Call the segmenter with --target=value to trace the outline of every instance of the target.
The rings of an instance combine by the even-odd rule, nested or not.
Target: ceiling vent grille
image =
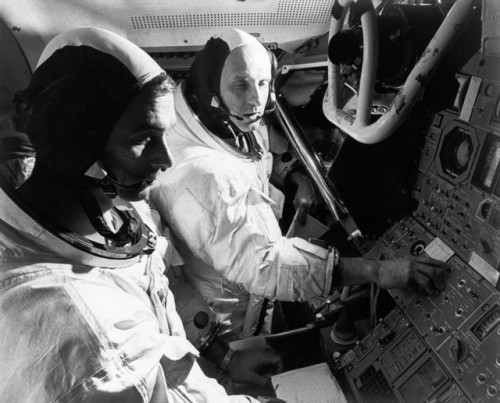
[[[133,29],[163,29],[182,28],[252,26],[306,26],[310,24],[327,24],[330,20],[330,13],[332,0],[307,1],[301,0],[280,0],[278,4],[277,12],[273,13],[269,12],[220,13],[196,14],[158,15],[132,16],[131,19]]]

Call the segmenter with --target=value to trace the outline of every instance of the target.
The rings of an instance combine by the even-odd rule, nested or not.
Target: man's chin
[[[117,192],[118,196],[122,199],[126,201],[131,201],[131,202],[135,201],[146,200],[148,199],[151,187],[152,186],[149,186],[145,188],[140,190],[136,189],[118,189]]]
[[[259,119],[251,121],[250,120],[246,121],[239,121],[235,119],[231,121],[243,132],[247,132],[255,130],[260,126],[262,118],[259,118]]]

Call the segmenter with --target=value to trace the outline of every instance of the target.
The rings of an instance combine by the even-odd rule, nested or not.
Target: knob
[[[497,395],[498,391],[496,387],[492,385],[487,388],[487,395],[490,397],[495,397]]]
[[[487,379],[486,375],[484,373],[480,373],[478,374],[476,379],[479,384],[481,384],[481,385],[486,383]]]
[[[202,311],[201,311],[197,313],[194,318],[194,322],[195,326],[199,329],[203,329],[204,328],[208,325],[209,321],[209,316],[206,312]]]
[[[485,89],[485,94],[489,97],[494,97],[496,94],[496,89],[495,85],[491,84],[493,85],[487,85]]]

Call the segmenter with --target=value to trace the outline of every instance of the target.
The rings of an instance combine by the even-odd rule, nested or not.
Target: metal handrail
[[[323,101],[323,111],[327,119],[348,135],[361,143],[370,144],[377,143],[387,138],[399,127],[410,112],[416,101],[420,98],[434,71],[455,42],[469,21],[475,4],[475,0],[458,0],[451,9],[419,60],[410,73],[404,84],[397,93],[387,112],[380,117],[375,123],[369,124],[370,113],[373,97],[377,62],[378,58],[377,21],[371,0],[337,0],[334,5],[337,13],[332,13],[329,40],[342,29],[348,6],[352,3],[359,2],[365,4],[364,12],[361,18],[363,29],[363,67],[361,73],[360,87],[356,117],[342,110],[339,104],[340,66],[328,61],[328,88]]]

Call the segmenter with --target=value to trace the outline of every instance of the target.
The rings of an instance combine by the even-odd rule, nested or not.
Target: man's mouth
[[[155,175],[150,175],[146,177],[143,181],[149,183],[153,183],[156,179],[157,181],[158,175],[158,173],[153,174]]]
[[[259,113],[248,113],[243,115],[248,121],[253,122],[260,120],[262,117],[263,116]]]
[[[155,174],[145,176],[142,180],[137,180],[134,185],[131,185],[131,187],[135,187],[137,189],[143,190],[148,187],[149,187],[154,184],[155,180],[157,182],[158,174],[156,171]]]
[[[153,174],[155,175],[150,175],[144,178],[141,182],[147,185],[148,186],[154,183],[158,178],[158,173]]]

